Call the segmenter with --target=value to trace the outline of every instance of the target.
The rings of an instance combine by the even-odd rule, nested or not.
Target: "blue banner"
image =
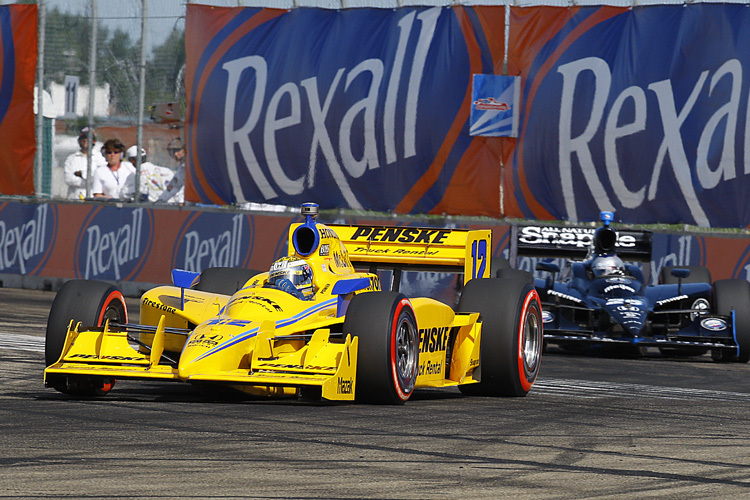
[[[487,185],[489,176],[461,174],[461,165],[476,164],[474,156],[493,157],[482,141],[476,144],[468,132],[472,74],[492,74],[502,69],[504,31],[503,8],[468,7],[330,10],[301,8],[292,11],[248,8],[219,8],[188,4],[186,29],[188,53],[187,82],[189,111],[186,123],[188,149],[186,198],[192,201],[221,204],[255,201],[295,205],[314,199],[323,208],[349,208],[422,213],[447,210],[441,206],[454,182],[462,190],[459,196],[450,196],[453,213],[477,211],[466,203],[463,189]],[[497,162],[484,160],[487,169],[494,169]],[[494,202],[479,212],[493,213]],[[499,191],[499,177],[489,180]]]
[[[744,4],[695,4],[628,8],[602,7],[513,9],[511,17],[510,68],[518,68],[523,78],[522,117],[514,160],[514,190],[522,217],[594,221],[601,210],[614,211],[618,220],[636,223],[685,223],[706,226],[747,226],[750,222],[750,86],[746,69],[750,67],[750,53],[745,46],[750,34],[750,12]]]

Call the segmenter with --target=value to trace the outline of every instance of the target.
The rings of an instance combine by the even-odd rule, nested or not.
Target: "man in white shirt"
[[[145,201],[156,202],[164,192],[175,173],[171,169],[159,166],[147,161],[147,156],[145,148],[141,148],[140,181],[140,187],[141,201]],[[126,156],[135,169],[138,148],[134,145],[127,149]]]
[[[86,195],[86,182],[88,167],[88,139],[89,127],[84,127],[80,132],[78,139],[79,151],[72,154],[67,157],[64,164],[64,177],[65,181],[68,186],[68,193],[67,197],[70,199],[83,200]],[[96,142],[96,136],[92,129],[92,172],[96,170],[99,166],[105,166],[106,162],[97,149],[93,149]]]
[[[124,149],[124,145],[117,139],[109,139],[103,145],[101,151],[107,161],[107,165],[98,168],[93,172],[92,191],[94,198],[132,200],[135,190],[135,168],[128,162],[123,162],[122,157]]]
[[[175,159],[178,163],[178,167],[166,188],[157,201],[173,204],[178,204],[182,205],[184,201],[185,173],[185,158],[186,152],[184,144],[180,138],[174,138],[168,145],[168,151]]]

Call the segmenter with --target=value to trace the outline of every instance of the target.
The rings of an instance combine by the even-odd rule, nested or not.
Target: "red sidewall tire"
[[[127,323],[127,307],[121,291],[109,283],[89,280],[68,280],[59,291],[54,300],[48,318],[45,341],[45,361],[47,367],[57,362],[62,353],[69,323],[73,319],[74,325],[79,322],[85,327],[102,327],[107,319],[120,323]],[[97,396],[106,394],[114,386],[115,380],[110,378],[81,376],[51,375],[47,377],[47,384],[62,392],[80,396]]]
[[[458,386],[462,393],[469,395],[494,396],[525,396],[531,388],[539,372],[543,345],[543,337],[540,300],[534,286],[526,280],[514,278],[508,279],[484,278],[469,281],[465,287],[458,306],[458,311],[464,313],[479,312],[481,324],[480,363],[479,370],[481,382]]]
[[[413,393],[419,368],[419,332],[414,311],[410,301],[402,294],[395,292],[366,292],[355,296],[348,307],[343,329],[344,334],[350,334],[358,339],[357,373],[355,388],[355,396],[358,401],[385,404],[401,404],[408,400]]]
[[[516,341],[518,360],[518,368],[519,382],[524,391],[529,392],[537,377],[541,359],[540,355],[531,366],[528,365],[525,354],[526,344],[526,339],[524,335],[528,321],[536,321],[539,328],[542,328],[542,322],[540,305],[541,301],[535,288],[527,293],[524,301],[521,316],[518,326],[517,340]]]
[[[416,330],[415,314],[410,302],[407,298],[403,298],[398,303],[394,312],[392,322],[390,347],[391,363],[390,361],[393,387],[397,397],[404,402],[410,398],[414,390],[418,369],[418,358],[415,363],[413,371],[409,374],[411,378],[405,379],[404,374],[399,371],[400,356],[398,352],[399,342],[398,336],[402,321],[402,312],[405,312],[403,320],[411,322],[411,327]],[[418,341],[417,343],[417,352],[418,350]]]

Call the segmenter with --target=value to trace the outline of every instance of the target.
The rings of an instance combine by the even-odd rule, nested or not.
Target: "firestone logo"
[[[112,207],[107,207],[92,211],[79,234],[76,245],[77,257],[76,275],[85,279],[100,278],[104,279],[125,280],[132,279],[144,264],[148,256],[153,238],[153,213],[143,208],[129,210]]]

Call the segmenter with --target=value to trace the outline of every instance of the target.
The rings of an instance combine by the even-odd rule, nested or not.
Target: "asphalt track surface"
[[[498,399],[464,397],[456,390],[420,390],[405,406],[314,404],[291,400],[226,400],[177,384],[120,382],[105,399],[77,401],[42,386],[43,336],[53,292],[0,289],[0,498],[331,499],[499,499],[688,499],[750,498],[750,365],[713,363],[708,356],[686,359],[665,359],[651,353],[641,360],[545,353],[539,380],[526,398]],[[128,304],[131,315],[139,308],[135,299]]]

